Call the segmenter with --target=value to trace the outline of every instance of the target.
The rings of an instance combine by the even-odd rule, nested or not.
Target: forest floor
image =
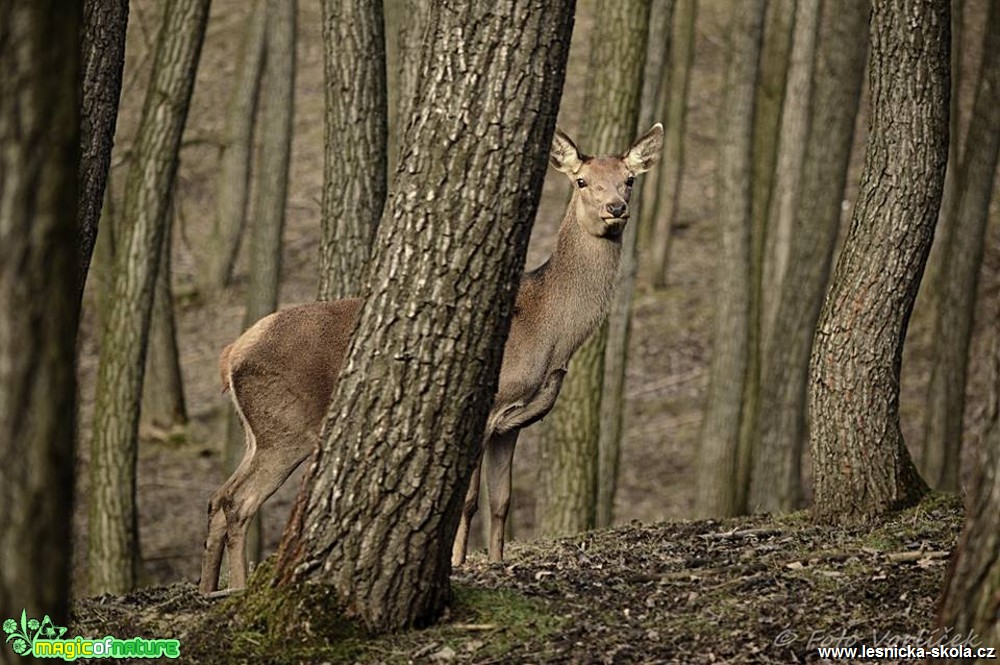
[[[184,663],[820,663],[818,647],[889,647],[955,644],[956,636],[934,630],[935,609],[950,552],[960,531],[963,511],[958,498],[932,495],[917,507],[856,527],[815,526],[804,513],[770,517],[635,524],[554,541],[513,544],[503,564],[488,564],[480,553],[452,575],[455,599],[444,618],[433,627],[368,639],[341,617],[316,613],[290,637],[266,621],[267,612],[245,609],[245,596],[205,599],[190,582],[144,589],[128,596],[90,598],[76,602],[70,635],[178,638]],[[895,658],[855,659],[849,662],[904,662]]]

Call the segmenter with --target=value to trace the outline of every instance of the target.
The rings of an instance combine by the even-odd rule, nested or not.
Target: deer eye
[[[632,187],[634,183],[635,179],[631,176],[629,176],[625,181],[625,185],[628,187]]]
[[[586,181],[584,179],[580,178],[576,180],[576,182],[577,186],[581,189],[586,187],[587,185]]]

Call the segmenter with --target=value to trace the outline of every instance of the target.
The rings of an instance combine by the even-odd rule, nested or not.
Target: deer
[[[481,474],[485,469],[490,518],[488,553],[490,563],[503,561],[505,526],[510,506],[513,458],[519,431],[541,419],[551,410],[560,391],[571,356],[606,319],[618,278],[622,247],[621,238],[630,216],[629,203],[635,178],[658,162],[663,144],[663,126],[658,122],[621,155],[586,156],[564,132],[556,128],[549,155],[550,164],[569,178],[574,190],[560,225],[555,251],[540,267],[522,275],[500,369],[498,386],[486,423],[482,449],[464,499],[452,551],[452,563],[456,568],[466,562],[470,523],[478,509]],[[229,591],[244,588],[247,579],[246,542],[247,527],[259,508],[319,446],[323,421],[349,346],[362,301],[355,298],[290,306],[262,318],[222,351],[219,364],[224,391],[228,391],[245,433],[245,454],[237,468],[209,500],[207,532],[199,588],[205,594],[217,592],[223,552],[229,550]]]

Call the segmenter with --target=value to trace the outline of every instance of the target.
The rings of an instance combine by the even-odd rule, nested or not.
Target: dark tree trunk
[[[963,636],[974,635],[980,646],[1000,647],[1000,333],[1000,309],[994,306],[993,329],[993,376],[990,400],[989,428],[977,457],[976,475],[967,510],[967,521],[945,580],[938,622],[940,629],[951,628],[949,635]],[[963,663],[972,661],[957,658],[948,662]]]
[[[573,534],[596,526],[598,494],[599,464],[602,458],[609,472],[616,471],[616,451],[607,450],[611,443],[607,438],[604,454],[600,451],[601,430],[610,420],[620,418],[622,381],[616,376],[620,396],[609,396],[611,409],[602,408],[608,328],[606,323],[574,355],[560,393],[560,398],[546,419],[540,464],[540,475],[544,505],[540,512],[542,533],[553,536]],[[650,0],[600,0],[594,10],[602,24],[600,36],[591,47],[581,137],[595,154],[614,154],[633,141],[639,116],[646,56],[650,7]],[[617,351],[623,355],[631,306],[630,288],[625,301],[613,309],[616,317]],[[629,224],[622,243],[634,255],[636,224]],[[619,355],[620,364],[612,370],[623,376],[625,359]],[[622,265],[623,270],[634,270],[634,256],[629,266]],[[606,493],[605,501],[614,498]]]
[[[870,127],[858,202],[818,324],[810,366],[809,410],[815,491],[814,516],[822,521],[865,518],[914,504],[926,490],[905,448],[899,421],[899,381],[903,340],[931,242],[941,197],[948,146],[949,59],[949,0],[877,0],[873,3],[869,78],[871,94]]]
[[[718,255],[716,307],[708,400],[702,425],[698,481],[697,512],[702,515],[729,515],[738,511],[739,493],[736,483],[743,400],[748,367],[751,284],[751,183],[755,93],[766,0],[748,1],[737,4],[732,15],[724,97],[721,101],[718,143],[718,214],[720,233],[720,247]]]
[[[367,296],[324,430],[324,445],[311,469],[279,554],[278,579],[316,582],[330,585],[347,611],[372,630],[394,630],[435,620],[448,601],[451,548],[465,491],[475,462],[492,400],[531,224],[538,200],[565,70],[574,8],[572,1],[522,3],[506,0],[485,4],[446,0],[433,4],[422,62],[419,100],[404,137],[406,149],[378,237]]]
[[[75,335],[78,316],[77,190],[80,137],[78,102],[81,13],[78,4],[35,0],[0,3],[0,203],[0,506],[0,604],[4,618],[18,616],[23,608],[30,618],[51,615],[58,624],[68,621],[76,426]],[[26,662],[6,644],[0,653],[3,663]]]
[[[84,18],[80,58],[82,83],[82,95],[80,111],[80,128],[81,144],[79,174],[78,240],[80,257],[79,262],[78,295],[81,299],[97,237],[115,132],[122,82],[128,14],[128,0],[83,0]]]
[[[113,297],[102,334],[90,461],[89,573],[90,593],[125,592],[135,585],[138,539],[135,506],[135,480],[140,402],[155,279],[180,146],[208,14],[209,0],[172,0],[166,8],[136,142],[135,155],[126,183],[123,221],[115,259]]]
[[[941,263],[932,288],[935,295],[935,321],[933,338],[931,376],[924,416],[923,470],[932,486],[944,490],[958,490],[959,484],[968,357],[987,224],[1000,143],[1000,31],[1000,3],[990,2],[984,34],[982,66],[962,160],[948,233],[941,248]]]
[[[325,150],[319,299],[335,299],[359,295],[366,275],[371,247],[384,206],[387,190],[387,109],[386,66],[382,0],[324,0],[322,4],[325,59]]]
[[[853,0],[847,3],[824,2],[816,48],[815,79],[801,181],[801,191],[792,221],[787,268],[778,293],[776,314],[771,332],[763,344],[760,397],[749,508],[756,511],[789,511],[797,508],[801,499],[801,459],[806,436],[806,402],[809,360],[816,324],[828,282],[833,251],[840,227],[841,210],[862,86],[868,43],[869,3],[865,0]]]

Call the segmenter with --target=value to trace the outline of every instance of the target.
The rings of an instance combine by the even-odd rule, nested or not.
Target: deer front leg
[[[512,461],[519,431],[515,429],[504,433],[491,436],[485,444],[485,459],[487,478],[487,486],[491,514],[490,525],[489,558],[490,562],[500,562],[503,558],[505,526],[510,504],[512,476]]]
[[[480,481],[483,457],[481,453],[476,463],[465,498],[459,525],[453,545],[452,562],[452,567],[459,567],[465,563],[471,522],[478,508]]]

